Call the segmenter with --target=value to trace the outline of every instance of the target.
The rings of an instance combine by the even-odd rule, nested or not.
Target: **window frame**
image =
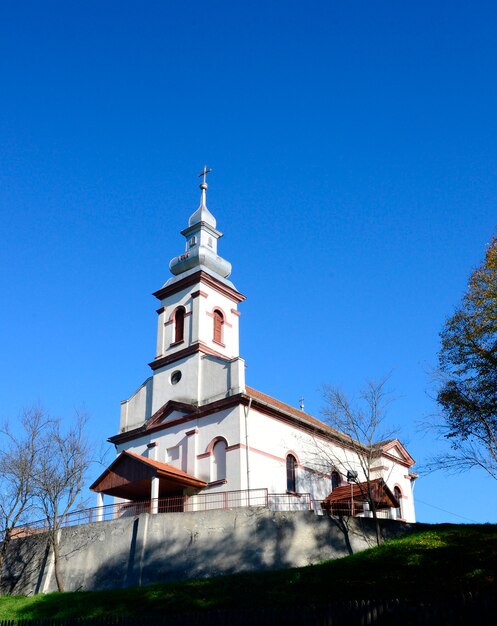
[[[297,493],[297,471],[298,462],[295,456],[291,453],[286,456],[286,485],[288,493]]]
[[[393,491],[394,495],[398,501],[399,505],[395,510],[396,512],[396,518],[399,519],[404,519],[403,515],[402,502],[402,492],[399,486],[395,485]]]
[[[173,345],[181,343],[184,341],[185,331],[185,324],[186,310],[184,306],[180,306],[175,310],[173,318],[174,322],[173,327],[174,325]]]
[[[213,342],[218,344],[224,346],[223,339],[224,341],[224,333],[225,317],[223,313],[218,307],[213,310]]]
[[[333,491],[337,488],[341,486],[341,478],[340,474],[337,470],[333,470],[330,475],[331,481],[331,490]]]

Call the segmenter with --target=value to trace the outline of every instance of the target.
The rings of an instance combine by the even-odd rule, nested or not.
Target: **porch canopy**
[[[335,488],[327,497],[322,504],[323,508],[332,514],[335,513],[343,513],[347,510],[352,511],[352,514],[358,514],[363,512],[364,508],[364,503],[368,502],[368,485],[366,481],[359,483],[352,483]],[[399,502],[382,478],[378,478],[370,481],[371,494],[377,510],[399,507]]]
[[[182,494],[185,488],[202,489],[207,483],[168,464],[153,460],[124,450],[90,487],[92,491],[133,501],[141,501],[150,500],[152,479],[158,479],[159,487],[157,497],[161,498]]]

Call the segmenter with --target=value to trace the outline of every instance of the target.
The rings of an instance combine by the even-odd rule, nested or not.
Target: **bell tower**
[[[154,295],[159,301],[156,358],[150,364],[153,374],[152,414],[170,400],[199,406],[244,391],[245,384],[244,363],[239,354],[239,313],[237,307],[245,298],[228,279],[231,272],[231,264],[217,254],[217,246],[222,234],[216,227],[216,220],[207,207],[206,193],[208,188],[206,177],[210,171],[205,166],[202,172],[200,206],[189,218],[188,225],[181,233],[186,239],[185,252],[170,260],[169,268],[173,276]]]

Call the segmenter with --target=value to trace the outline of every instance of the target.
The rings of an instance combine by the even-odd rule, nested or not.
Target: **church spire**
[[[202,172],[197,176],[204,178],[199,186],[201,190],[200,204],[197,210],[192,215],[189,220],[189,227],[197,223],[203,221],[209,224],[214,228],[216,227],[216,220],[207,208],[206,201],[206,192],[208,188],[208,185],[206,181],[206,176],[213,170],[204,166]]]
[[[200,204],[198,208],[189,218],[188,227],[180,233],[186,237],[186,249],[185,253],[172,259],[169,265],[171,271],[176,277],[188,271],[192,272],[202,270],[222,279],[226,279],[231,274],[231,264],[217,254],[217,241],[223,234],[216,229],[216,220],[207,207],[206,200],[206,192],[208,188],[206,178],[211,169],[205,166],[199,176],[203,178],[200,184],[201,193]]]

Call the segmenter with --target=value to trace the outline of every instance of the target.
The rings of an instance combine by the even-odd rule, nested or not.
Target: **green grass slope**
[[[497,587],[497,525],[439,525],[392,540],[379,547],[340,559],[302,568],[152,585],[141,588],[100,592],[56,593],[31,597],[0,597],[0,619],[87,617],[106,615],[162,615],[166,613],[201,611],[207,609],[239,607],[317,606],[348,599],[409,597],[424,594],[446,595],[463,590],[476,590]]]

